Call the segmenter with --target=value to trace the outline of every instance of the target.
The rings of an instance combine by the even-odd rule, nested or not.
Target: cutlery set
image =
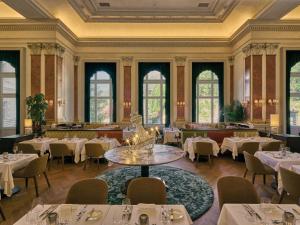
[[[243,206],[247,212],[248,212],[251,217],[255,216],[257,218],[261,221],[262,219],[260,215],[250,206],[247,204],[243,204]]]
[[[60,205],[53,205],[51,206],[46,210],[42,213],[41,213],[39,217],[43,219],[42,220],[46,219],[48,214],[54,212],[55,209],[56,211],[56,208]]]

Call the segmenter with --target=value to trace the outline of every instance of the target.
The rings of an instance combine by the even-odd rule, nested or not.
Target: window
[[[290,104],[290,125],[292,129],[292,126],[300,126],[300,120],[299,116],[300,110],[300,62],[299,62],[291,68],[290,77],[290,100],[289,98]]]
[[[113,93],[112,80],[110,76],[107,72],[103,71],[97,71],[90,79],[90,122],[105,123],[109,123],[113,122]]]
[[[215,73],[209,70],[205,70],[199,74],[196,80],[196,122],[201,123],[217,123],[219,120],[219,87],[218,78]]]
[[[0,61],[0,119],[1,117],[0,123],[0,127],[1,131],[10,129],[15,131],[12,133],[16,133],[16,125],[17,121],[16,116],[17,111],[16,106],[16,71],[14,67],[9,63],[5,61]]]
[[[153,70],[148,73],[144,78],[143,85],[143,108],[144,106],[143,112],[144,124],[156,124],[160,125],[166,123],[165,111],[166,97],[166,80],[164,76],[159,71]]]

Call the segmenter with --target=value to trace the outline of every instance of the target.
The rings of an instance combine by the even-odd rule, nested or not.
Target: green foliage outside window
[[[245,121],[247,117],[245,108],[243,106],[240,101],[236,100],[235,100],[229,105],[224,106],[223,112],[224,116],[225,122],[241,122]]]

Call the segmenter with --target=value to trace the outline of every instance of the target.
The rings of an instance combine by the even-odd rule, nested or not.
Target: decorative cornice
[[[126,56],[122,57],[123,66],[132,66],[133,58],[132,56]]]
[[[183,56],[176,56],[175,59],[176,65],[179,66],[185,66],[186,60],[187,57]]]

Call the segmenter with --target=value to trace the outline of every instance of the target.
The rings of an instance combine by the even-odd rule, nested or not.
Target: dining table
[[[115,138],[99,137],[100,138],[95,138],[90,140],[84,143],[96,143],[101,144],[102,148],[106,151],[107,151],[114,148],[120,147],[121,145],[117,139]],[[81,161],[85,161],[86,159],[86,150],[84,145],[81,152]]]
[[[245,225],[274,224],[282,224],[283,213],[288,212],[293,214],[296,220],[296,225],[300,225],[300,207],[295,204],[276,204],[262,203],[260,204],[224,204],[221,211],[218,221],[217,225]]]
[[[264,146],[271,142],[280,142],[280,140],[273,139],[273,138],[264,137],[260,137],[256,136],[258,137],[228,137],[224,138],[221,147],[221,153],[223,153],[228,150],[232,152],[232,156],[234,160],[238,155],[238,150],[242,145],[243,144],[249,142],[259,142],[259,150],[261,150],[263,146]]]
[[[66,144],[69,148],[69,149],[73,151],[74,155],[74,161],[75,163],[79,163],[81,159],[81,153],[84,146],[84,144],[89,140],[86,138],[78,138],[75,137],[71,138],[65,138],[51,143],[62,143]],[[51,151],[50,149],[50,153],[51,155]]]
[[[85,205],[59,204],[57,205],[37,205],[16,222],[15,225],[31,225],[35,224],[46,225],[49,218],[56,216],[58,224],[68,224],[81,225],[85,224],[94,225],[111,225],[115,224],[124,225],[133,225],[140,224],[139,219],[142,214],[147,215],[148,219],[149,225],[162,225],[166,224],[183,225],[189,225],[193,224],[192,220],[183,205],[161,205],[149,204],[127,205]]]
[[[182,136],[181,131],[177,128],[164,128],[163,131],[163,138],[164,136],[163,142],[164,144],[169,143],[176,143],[181,142],[182,138],[181,138]]]
[[[217,157],[220,150],[219,146],[218,146],[217,142],[207,137],[192,137],[190,138],[186,138],[185,142],[183,146],[184,151],[188,153],[189,155],[190,160],[194,161],[195,157],[195,143],[200,142],[204,142],[211,143],[213,148],[213,155]]]
[[[1,154],[0,157],[0,186],[3,191],[4,194],[9,197],[14,193],[15,183],[14,185],[13,173],[16,171],[25,167],[33,160],[39,157],[38,156],[37,154]]]
[[[22,143],[29,144],[33,146],[35,150],[41,151],[40,152],[40,154],[43,155],[48,151],[49,151],[49,147],[50,143],[57,141],[58,141],[58,138],[52,138],[45,137],[41,138],[36,138],[29,140],[27,140],[19,143]]]

